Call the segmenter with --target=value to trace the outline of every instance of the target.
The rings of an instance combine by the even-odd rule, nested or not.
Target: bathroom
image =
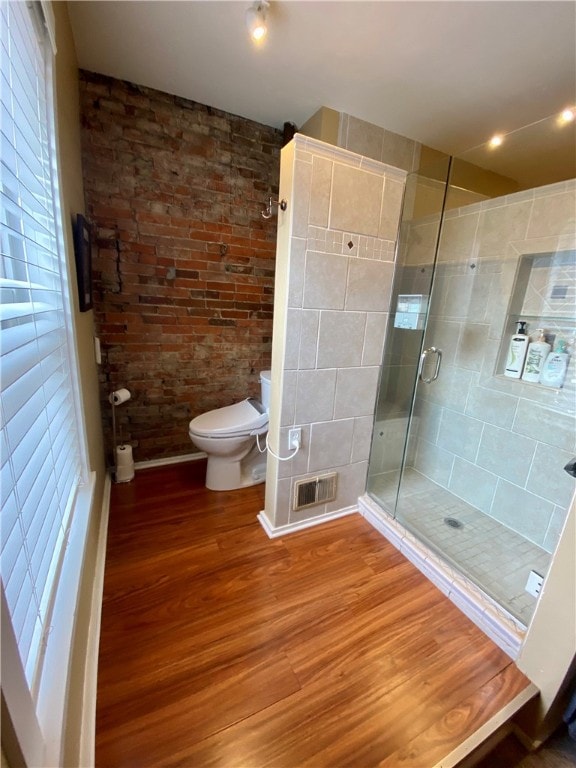
[[[107,397],[110,390],[128,385],[133,397],[117,414],[120,438],[132,446],[139,466],[189,459],[194,450],[187,426],[196,415],[259,394],[259,372],[272,369],[270,446],[283,456],[287,450],[287,432],[293,425],[302,428],[302,447],[292,464],[269,459],[262,525],[271,537],[356,511],[362,498],[362,513],[435,578],[453,586],[451,598],[466,610],[492,617],[491,608],[461,594],[458,567],[447,575],[413,535],[405,515],[415,472],[458,496],[457,477],[447,466],[462,465],[476,477],[494,470],[454,451],[456,429],[447,426],[446,402],[418,392],[413,403],[391,401],[387,392],[407,390],[381,381],[382,349],[389,350],[397,295],[435,296],[409,269],[432,271],[433,257],[425,246],[433,244],[447,177],[425,171],[437,157],[424,146],[346,113],[322,108],[285,148],[282,132],[161,92],[85,71],[80,74],[83,159],[65,170],[74,180],[66,185],[67,215],[84,209],[94,226],[94,314],[78,314],[83,381],[97,371],[99,387],[84,385],[90,463],[98,471],[96,500],[104,496],[99,400],[103,416],[108,464],[111,452],[111,414]],[[552,558],[540,600],[527,632],[515,624],[498,639],[518,655],[544,693],[545,708],[555,699],[574,655],[562,640],[566,598],[572,588],[573,507],[564,522],[560,497],[548,500],[546,524],[532,534]],[[477,219],[498,216],[498,206],[467,199],[447,211],[437,263],[438,283],[444,266],[450,282],[479,284],[489,260],[480,254],[455,265],[463,229]],[[405,286],[395,285],[395,262],[400,265],[397,235],[400,216],[407,211],[408,178],[419,168],[434,200],[403,223],[411,249],[406,254]],[[338,471],[337,497],[318,506],[293,512],[291,502],[295,481]],[[574,249],[573,216],[570,229],[560,236],[542,228],[531,233],[539,247],[516,253],[529,265],[557,249]],[[457,346],[444,346],[442,375],[480,341],[476,335],[468,347],[457,345],[469,330],[453,328],[461,320],[455,312],[437,320]],[[517,382],[503,381],[500,399],[516,398],[515,408],[536,412],[539,398],[517,395]],[[65,52],[58,76],[68,94],[76,92],[75,54]],[[61,114],[62,141],[81,153],[72,107]],[[527,435],[535,465],[541,460],[544,476],[550,468],[537,436]],[[386,466],[377,440],[383,431],[399,456]],[[467,358],[461,367],[472,382],[482,374],[478,361]],[[469,482],[463,479],[459,495],[471,506],[480,505]],[[474,307],[473,326],[489,326],[486,306]],[[422,338],[405,353],[415,376]],[[288,201],[267,220],[261,215],[269,199]],[[92,345],[94,331],[100,340],[103,365],[95,369]],[[548,219],[546,196],[538,192],[529,199]],[[426,449],[447,462],[422,468]],[[508,314],[545,315],[522,304]],[[97,539],[99,515],[91,521],[91,548]],[[174,159],[184,142],[188,150],[186,163]],[[504,348],[490,334],[491,348],[501,358]],[[470,398],[459,417],[462,425],[470,418]],[[498,417],[483,433],[504,428]],[[70,32],[59,5],[57,22]],[[529,485],[545,494],[533,473]],[[521,190],[516,204],[520,209],[528,198]],[[477,435],[476,452],[483,455],[482,437]],[[575,194],[568,186],[553,197]],[[505,276],[513,290],[515,270]],[[393,483],[398,500],[387,500]],[[426,339],[426,346],[442,346],[436,339]],[[568,394],[571,372],[560,396]],[[525,632],[521,648],[512,645]],[[333,343],[345,334],[348,344]],[[562,443],[557,454],[570,453]],[[492,229],[487,239],[500,240]],[[548,663],[539,663],[545,648]]]
[[[271,537],[358,510],[387,535],[465,611],[514,657],[520,652],[528,619],[520,611],[533,610],[535,600],[523,589],[532,569],[543,577],[568,507],[544,498],[547,526],[540,525],[535,543],[543,557],[522,571],[522,585],[500,609],[504,597],[486,583],[479,596],[474,577],[462,580],[462,564],[447,562],[445,551],[436,563],[420,537],[390,525],[378,484],[384,468],[390,478],[400,470],[407,425],[406,403],[398,404],[402,418],[389,419],[385,411],[386,396],[377,399],[383,346],[391,327],[397,233],[408,175],[420,167],[426,193],[407,227],[408,257],[429,273],[447,177],[446,157],[390,131],[328,108],[319,109],[285,149],[282,133],[158,92],[83,71],[81,78],[84,174],[88,213],[97,223],[95,310],[107,365],[100,370],[104,420],[110,420],[105,393],[129,385],[134,397],[118,414],[123,438],[133,446],[136,463],[169,461],[195,453],[187,431],[190,420],[207,411],[259,395],[259,371],[273,369],[270,445],[281,456],[288,455],[288,429],[302,428],[302,447],[292,462],[268,459],[265,508],[259,520]],[[439,257],[439,273],[466,249],[464,235],[486,219],[485,248],[503,247],[498,229],[502,206],[466,210],[491,196],[460,191],[470,185],[453,183]],[[439,459],[426,470],[426,480],[452,486],[451,492],[474,508],[480,503],[466,490],[453,488],[460,476],[447,468],[455,463],[492,478],[491,497],[496,493],[493,467],[472,464],[469,453],[447,450],[462,424],[473,430],[479,420],[467,410],[453,428],[445,419],[440,444],[427,451]],[[452,343],[429,341],[445,348],[443,374],[453,368],[468,388],[474,378],[477,407],[488,408],[486,390],[479,387],[480,363],[465,349],[457,349],[463,365],[454,365],[459,334],[454,339],[455,314],[440,319]],[[315,506],[292,510],[295,482],[337,472],[337,498]],[[508,302],[497,293],[472,319],[470,347],[478,347],[478,334],[489,330],[488,313],[507,311]],[[397,465],[382,467],[379,441],[371,444],[375,412],[388,442],[387,460]],[[480,266],[473,269],[466,250],[465,269],[476,284],[485,280],[487,254],[473,253]],[[437,426],[442,405],[421,397],[415,405],[414,431],[426,406]],[[499,416],[487,417],[482,452],[504,425]],[[412,439],[411,452],[426,455],[426,422]],[[509,418],[517,382],[499,383]],[[510,227],[522,228],[520,210],[531,205],[519,191]],[[269,198],[289,201],[286,212],[277,207],[270,219],[261,217]],[[422,339],[408,331],[418,351],[408,349],[413,380]],[[517,266],[507,259],[505,276],[510,296]],[[416,284],[400,293],[429,294],[431,288]],[[539,441],[521,434],[531,448],[531,464]],[[532,233],[537,240],[556,234],[545,230]],[[402,524],[402,501],[411,496],[401,495],[397,523]],[[500,197],[518,189],[498,187]],[[562,460],[570,448],[556,446]],[[457,534],[442,522],[445,535]],[[562,247],[570,249],[570,230]],[[208,164],[208,179],[198,176]],[[515,480],[503,476],[500,487]]]
[[[124,433],[142,467],[195,453],[188,436],[188,421],[204,412],[259,395],[259,373],[272,367],[271,445],[282,458],[288,455],[288,429],[302,429],[301,448],[292,462],[268,458],[266,506],[258,518],[271,537],[358,510],[401,549],[511,656],[518,657],[537,599],[524,588],[531,571],[545,577],[573,495],[571,478],[562,472],[551,493],[541,486],[557,463],[561,469],[571,457],[573,374],[570,370],[564,388],[550,392],[500,377],[492,389],[485,386],[514,328],[514,312],[536,319],[555,313],[569,325],[555,328],[569,340],[574,337],[572,292],[559,311],[534,306],[536,290],[517,287],[520,261],[531,275],[551,270],[530,268],[539,253],[552,260],[555,281],[559,268],[573,292],[573,187],[566,181],[533,194],[540,181],[517,182],[489,171],[469,171],[487,164],[477,151],[455,159],[450,170],[447,156],[356,118],[323,107],[282,151],[282,175],[279,179],[277,156],[284,139],[280,132],[262,128],[249,145],[253,160],[260,144],[275,151],[252,163],[259,173],[245,174],[212,144],[194,137],[190,161],[195,168],[195,151],[224,165],[211,171],[220,203],[209,211],[235,224],[207,222],[202,195],[187,194],[177,207],[178,187],[190,171],[170,164],[155,131],[142,121],[138,141],[150,142],[153,161],[110,189],[101,184],[111,171],[93,152],[121,122],[139,114],[174,115],[182,105],[163,94],[85,72],[81,75],[84,104],[84,161],[88,208],[99,227],[95,271],[102,341],[108,356],[103,394],[130,380],[135,396],[121,413]],[[436,344],[444,349],[443,370],[435,395],[412,397],[423,332],[394,328],[392,309],[399,293],[429,297],[433,274],[435,303],[444,307],[442,315],[431,305],[427,346]],[[492,549],[504,530],[513,536],[500,543],[501,559],[489,558],[479,546],[480,571],[445,547],[451,536],[469,536],[449,527],[463,522],[477,538],[478,526],[465,515],[479,509],[500,526],[486,535]],[[337,472],[337,495],[323,504],[293,509],[295,482]],[[439,543],[409,517],[410,500],[431,499],[431,491],[449,493],[435,504],[441,511]],[[199,131],[238,130],[228,116],[190,103]],[[557,442],[538,435],[538,411],[553,397]],[[288,201],[287,210],[276,209],[271,220],[261,216],[269,198]],[[436,270],[432,270],[444,196],[446,204]],[[527,534],[514,520],[514,507],[520,503],[525,510]],[[156,199],[158,173],[165,172],[166,201]],[[526,485],[523,498],[494,498],[520,485]],[[121,221],[109,200],[126,197]],[[508,433],[518,410],[526,426]],[[455,546],[464,552],[478,542],[460,539]],[[272,305],[275,280],[274,352],[272,348]],[[464,503],[459,512],[445,514],[455,501]],[[196,209],[194,224],[180,218]],[[536,413],[536,427],[530,427],[529,415]],[[116,231],[114,247],[105,238]],[[243,183],[243,205],[236,196]],[[401,242],[396,253],[401,212]],[[527,141],[518,130],[515,142]]]

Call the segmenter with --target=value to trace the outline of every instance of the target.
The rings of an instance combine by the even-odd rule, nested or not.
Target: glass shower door
[[[561,202],[561,196],[576,194],[558,185],[540,188],[534,198],[521,193],[473,201],[455,180],[461,170],[457,158],[452,165],[431,287],[426,325],[417,360],[412,349],[412,362],[416,367],[416,378],[394,509],[396,519],[526,626],[530,621],[539,591],[529,588],[545,577],[575,485],[563,468],[576,448],[574,356],[563,387],[554,388],[505,376],[504,368],[509,340],[520,318],[526,322],[534,340],[542,327],[550,343],[575,340],[576,251],[562,248],[563,239],[547,239],[555,248],[544,251],[541,244],[528,237],[533,210]],[[565,232],[574,222],[557,220],[549,229]]]
[[[368,480],[368,491],[391,515],[395,513],[403,467],[413,465],[413,444],[408,437],[420,360],[422,353],[429,299],[431,293],[437,249],[450,165],[450,157],[435,152],[435,160],[419,171],[407,176],[396,258],[395,276],[392,297],[392,309],[388,325],[373,435]]]

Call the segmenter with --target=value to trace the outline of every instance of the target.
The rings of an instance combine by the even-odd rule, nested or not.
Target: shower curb
[[[381,533],[399,550],[475,624],[513,660],[517,659],[523,642],[526,629],[476,585],[449,567],[437,555],[427,548],[406,529],[391,517],[368,496],[364,495],[358,499],[359,512],[373,527]]]

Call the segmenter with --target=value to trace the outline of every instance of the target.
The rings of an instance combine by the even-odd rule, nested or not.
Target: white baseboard
[[[103,494],[101,514],[96,554],[96,560],[91,605],[91,614],[86,652],[86,661],[83,691],[82,716],[79,751],[79,764],[85,768],[92,768],[95,764],[95,734],[98,660],[105,564],[108,522],[109,518],[111,486],[111,474],[106,473]]]
[[[312,518],[281,526],[276,527],[271,524],[264,511],[260,512],[256,517],[267,534],[269,538],[276,538],[293,533],[349,515],[358,513],[358,506],[351,506],[316,518]]]
[[[478,587],[452,568],[376,504],[368,495],[360,497],[358,504],[360,512],[369,523],[380,532],[398,549],[474,623],[513,660],[517,658],[525,636],[525,628],[511,615]]]
[[[135,470],[147,469],[198,460],[205,459],[208,455],[204,452],[198,452],[194,453],[154,460],[135,462],[134,466]]]

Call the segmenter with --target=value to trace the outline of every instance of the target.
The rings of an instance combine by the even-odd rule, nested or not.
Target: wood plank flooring
[[[506,656],[370,525],[355,515],[276,540],[268,539],[255,517],[263,506],[264,485],[227,493],[204,489],[204,461],[138,472],[133,483],[113,485],[106,562],[98,681],[96,763],[99,767],[282,768],[398,767],[431,768],[530,683]]]

